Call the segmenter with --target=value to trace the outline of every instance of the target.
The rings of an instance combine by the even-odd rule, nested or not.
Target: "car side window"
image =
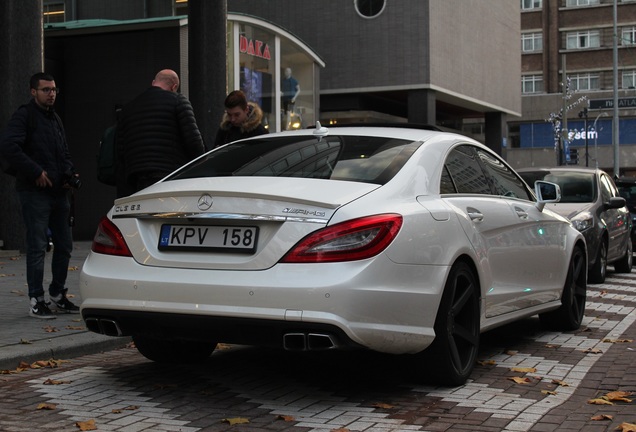
[[[455,148],[450,152],[444,163],[444,173],[441,180],[441,193],[459,193],[482,194],[492,195],[492,191],[485,175],[478,161],[473,148],[467,145],[463,145]],[[446,174],[448,178],[443,178]],[[454,185],[454,187],[449,187],[449,185]]]
[[[522,179],[518,176],[500,159],[480,149],[475,149],[484,167],[484,169],[491,178],[496,194],[503,196],[533,201],[533,199]]]

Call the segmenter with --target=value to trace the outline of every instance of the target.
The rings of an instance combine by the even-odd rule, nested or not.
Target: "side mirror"
[[[560,188],[557,184],[549,182],[539,180],[535,182],[535,194],[537,198],[537,202],[536,206],[539,211],[542,211],[546,203],[555,203],[561,201],[561,193]]]
[[[607,208],[614,209],[621,208],[625,206],[626,206],[626,202],[625,198],[621,197],[611,197],[609,201],[603,205]]]

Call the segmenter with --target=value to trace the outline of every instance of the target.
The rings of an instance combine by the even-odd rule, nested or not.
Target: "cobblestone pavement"
[[[402,357],[359,352],[330,352],[301,355],[266,349],[221,345],[206,363],[193,366],[158,365],[145,359],[132,347],[75,358],[52,368],[33,369],[24,372],[0,375],[0,430],[9,432],[38,430],[77,431],[79,422],[95,421],[96,430],[125,432],[140,431],[291,431],[324,432],[338,430],[377,432],[404,431],[613,431],[622,423],[636,423],[636,402],[616,401],[611,405],[595,405],[587,402],[615,391],[636,392],[636,312],[636,275],[615,275],[610,273],[606,284],[588,286],[587,315],[582,328],[575,332],[564,333],[543,331],[535,317],[484,334],[479,362],[468,384],[454,388],[432,387],[415,382],[408,372],[416,365]],[[48,409],[38,409],[39,404],[50,404]],[[512,367],[532,368],[513,372]],[[524,383],[512,381],[516,377]]]

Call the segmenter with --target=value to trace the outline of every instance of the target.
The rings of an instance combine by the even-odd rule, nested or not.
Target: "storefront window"
[[[274,42],[275,36],[269,32],[256,27],[243,24],[239,24],[239,88],[246,94],[248,101],[257,103],[263,111],[264,115],[263,123],[266,127],[274,121],[271,117],[274,109],[272,97],[274,93]]]
[[[281,82],[280,86],[281,92],[281,130],[287,130],[305,128],[314,124],[316,117],[315,112],[313,63],[309,57],[292,44],[282,39],[281,44],[281,68],[280,72]]]

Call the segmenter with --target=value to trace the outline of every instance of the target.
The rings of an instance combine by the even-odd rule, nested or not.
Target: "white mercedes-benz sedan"
[[[555,183],[537,182],[534,192],[494,151],[467,137],[406,124],[394,127],[358,126],[325,128],[317,124],[315,129],[270,134],[227,144],[203,155],[147,189],[118,200],[98,225],[91,251],[81,270],[82,317],[91,331],[113,336],[132,336],[138,350],[149,359],[161,362],[201,361],[210,356],[218,342],[281,347],[293,351],[359,348],[418,357],[416,374],[425,373],[444,385],[460,385],[469,378],[478,354],[480,332],[537,314],[545,325],[567,330],[578,329],[583,318],[586,298],[587,251],[584,238],[567,219],[545,208],[545,203],[559,201],[561,191]]]

